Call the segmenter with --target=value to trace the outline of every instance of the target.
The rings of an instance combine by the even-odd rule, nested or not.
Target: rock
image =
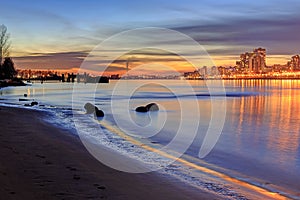
[[[91,103],[87,103],[84,105],[85,111],[86,109],[86,114],[91,114],[95,112],[96,111],[96,107],[92,104]]]
[[[24,104],[25,107],[31,107],[31,104]]]
[[[146,107],[142,106],[138,107],[134,110],[137,112],[148,112],[148,109]]]
[[[104,117],[104,112],[97,107],[90,103],[86,103],[84,107],[86,111],[86,114],[90,114],[94,113],[96,117]]]
[[[27,97],[29,95],[25,94],[24,93],[24,97]]]
[[[75,180],[80,180],[80,176],[75,174],[73,176],[74,181]]]
[[[19,98],[19,101],[29,101],[31,100],[27,99]]]
[[[151,103],[145,106],[141,106],[136,108],[135,111],[138,112],[143,112],[154,111],[158,111],[159,109],[158,105],[155,103]]]
[[[38,105],[38,102],[34,101],[32,103],[31,101],[31,106],[33,106]]]
[[[95,113],[96,117],[104,117],[104,113],[101,109],[100,111],[96,106],[95,109],[96,110]]]
[[[146,106],[147,110],[150,111],[158,111],[159,109],[158,105],[155,103],[151,103],[147,105]]]

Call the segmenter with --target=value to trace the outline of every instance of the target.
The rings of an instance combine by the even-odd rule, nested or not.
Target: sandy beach
[[[1,125],[0,140],[0,155],[1,159],[0,166],[0,191],[1,199],[156,199],[219,199],[219,197],[192,187],[180,182],[174,178],[170,177],[166,177],[154,172],[145,174],[131,174],[117,171],[102,164],[92,157],[86,150],[77,136],[72,135],[65,130],[60,129],[44,122],[42,119],[44,113],[37,111],[18,108],[0,107],[0,121]]]

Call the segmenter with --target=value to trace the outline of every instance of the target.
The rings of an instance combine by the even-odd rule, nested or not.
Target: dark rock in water
[[[19,101],[29,101],[29,99],[25,99],[19,98]]]
[[[96,107],[92,104],[91,103],[87,103],[84,105],[85,111],[86,109],[86,114],[91,114],[95,112],[96,111]]]
[[[104,113],[101,109],[100,111],[96,106],[95,109],[96,110],[95,113],[96,117],[104,117]]]
[[[32,103],[31,101],[31,106],[33,106],[38,105],[38,102],[34,101]]]
[[[155,103],[151,103],[145,106],[143,106],[137,107],[135,111],[138,112],[143,112],[154,111],[158,111],[159,109],[158,105]]]
[[[97,107],[90,103],[86,103],[84,107],[86,111],[87,114],[91,114],[94,113],[96,117],[104,117],[104,113],[103,111],[98,109]]]
[[[137,112],[148,112],[148,109],[146,107],[142,106],[138,107],[134,110]]]
[[[24,97],[27,97],[29,95],[25,94],[24,93]]]
[[[159,109],[158,105],[155,103],[151,103],[147,105],[146,106],[147,110],[150,111],[158,111]]]
[[[24,104],[25,107],[31,107],[31,104]]]

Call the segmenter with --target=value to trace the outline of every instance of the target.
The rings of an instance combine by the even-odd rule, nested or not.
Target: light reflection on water
[[[237,80],[235,81],[224,81],[226,88],[226,92],[238,95],[231,97],[227,97],[227,112],[225,125],[221,137],[212,153],[205,159],[206,161],[225,168],[231,170],[239,172],[249,177],[261,179],[267,182],[290,188],[296,191],[300,189],[298,185],[300,181],[300,149],[299,145],[300,139],[300,81],[296,80]],[[27,94],[28,98],[37,100],[43,104],[48,104],[70,108],[72,104],[72,84],[65,83],[39,84],[37,83],[30,87],[5,88],[1,89],[1,99],[6,98],[12,102],[19,103],[18,98],[24,98],[22,94]],[[132,99],[130,107],[133,109],[137,106],[151,102],[158,102],[167,111],[169,120],[166,124],[164,131],[169,134],[159,134],[152,139],[159,140],[162,144],[166,143],[174,136],[174,132],[178,127],[181,112],[176,98],[153,98],[163,96],[167,94],[169,90],[154,84],[142,88],[136,92],[137,96],[150,95],[146,98],[142,98]],[[191,155],[197,156],[203,137],[207,129],[211,115],[210,102],[210,98],[206,96],[200,96],[198,99],[200,108],[199,111],[201,114],[199,133],[195,141],[187,153]],[[110,107],[110,95],[115,83],[113,80],[110,84],[98,85],[96,96],[96,102],[108,115],[107,120],[113,119]],[[172,88],[179,88],[182,95],[186,95],[185,85],[180,81],[160,81]],[[197,94],[203,94],[207,93],[207,89],[203,81],[190,81]],[[85,97],[91,85],[87,84],[82,84],[80,93],[82,100],[86,102],[92,100]],[[76,108],[83,109],[82,102],[74,102]],[[133,111],[130,113],[135,120],[139,120]],[[125,84],[136,84],[140,81],[129,81]],[[146,125],[148,121],[139,123]],[[185,101],[190,100],[186,97]],[[251,94],[246,96],[242,94]],[[157,120],[160,117],[158,113]]]
[[[251,139],[247,142],[253,144],[253,148],[258,146],[255,145],[260,144],[258,147],[265,148],[263,151],[268,151],[276,154],[276,165],[283,168],[294,163],[299,168],[299,159],[298,155],[299,147],[300,121],[300,108],[299,99],[300,101],[299,81],[267,81],[261,82],[257,85],[258,82],[253,81],[251,85],[249,82],[241,82],[242,88],[248,88],[251,90],[257,86],[259,92],[262,91],[260,95],[239,98],[235,98],[228,100],[228,114],[232,116],[227,118],[229,120],[230,126],[234,127],[236,126],[235,132],[238,137],[246,132],[251,133]],[[242,145],[240,149],[243,147],[244,143],[236,143]]]
[[[296,80],[254,80],[250,81],[225,81],[226,86],[232,90],[252,91],[258,93],[258,95],[236,98],[227,98],[227,115],[222,137],[214,151],[207,160],[218,164],[226,168],[241,172],[249,177],[261,179],[265,182],[270,182],[277,185],[297,191],[300,189],[298,185],[300,181],[300,149],[299,145],[300,139],[300,106],[299,102],[300,98],[300,81]],[[221,152],[228,152],[229,154],[224,156]]]

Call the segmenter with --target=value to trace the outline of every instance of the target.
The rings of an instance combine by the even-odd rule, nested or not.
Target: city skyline
[[[268,57],[265,63],[269,66],[276,64],[285,64],[292,56],[300,53],[299,45],[294,41],[299,41],[300,37],[297,33],[299,28],[298,23],[300,16],[297,9],[300,2],[296,1],[261,1],[258,6],[255,2],[241,2],[236,0],[212,2],[206,1],[193,1],[183,2],[175,1],[171,4],[166,2],[154,1],[141,3],[136,1],[124,2],[120,1],[104,2],[91,1],[87,4],[76,0],[71,4],[66,2],[50,1],[39,2],[35,1],[20,2],[16,1],[4,2],[3,7],[13,8],[0,13],[1,23],[6,25],[11,35],[12,46],[11,53],[17,68],[48,69],[76,71],[83,60],[96,45],[113,35],[126,30],[151,26],[168,28],[186,34],[203,46],[211,57],[216,66],[233,66],[238,58],[241,52],[245,52],[260,46],[267,49]],[[176,59],[167,59],[171,66],[176,66],[180,72],[189,71],[190,67],[185,67]],[[156,52],[155,57],[164,59],[166,55],[160,52]],[[182,48],[179,41],[174,41],[174,45]],[[125,67],[124,62],[119,64]],[[192,55],[193,52],[186,52]],[[102,61],[103,65],[108,64]]]
[[[164,66],[152,63],[153,59],[156,62],[161,62],[161,59],[154,59],[150,57],[147,59],[142,59],[136,58],[130,55],[125,55],[116,59],[115,61],[110,64],[106,72],[99,74],[90,73],[93,76],[101,75],[109,77],[117,77],[119,78],[125,75],[135,77],[149,76],[150,77],[178,77],[182,76],[193,78],[205,77],[207,75],[212,75],[212,77],[219,75],[227,75],[222,78],[233,78],[232,75],[243,75],[251,74],[249,75],[268,74],[269,78],[273,77],[276,78],[281,73],[284,77],[288,73],[297,72],[297,77],[300,72],[300,55],[292,55],[286,63],[267,65],[266,61],[268,57],[266,48],[258,47],[253,49],[253,51],[247,51],[238,55],[239,60],[236,60],[235,64],[228,66],[215,66],[217,65],[209,66],[204,65],[202,66],[190,66],[191,71],[186,70],[174,72],[172,71],[168,74],[168,70],[166,69],[164,74]],[[62,74],[75,73],[79,74],[88,73],[89,69],[79,71],[52,69],[25,69],[19,68],[17,72],[27,74],[25,77],[30,78],[28,77],[34,78],[29,75],[31,71],[38,74],[43,73],[47,77],[49,73],[52,74],[56,71],[56,73]],[[157,72],[154,70],[148,69],[144,67],[143,71],[139,70],[135,70],[128,74],[129,66],[133,65],[133,67],[141,65],[149,65],[146,63],[150,63],[148,68],[155,67],[155,64],[161,70]],[[143,51],[132,52],[130,53],[137,54],[149,51],[144,49]],[[184,62],[182,58],[180,57],[173,61]],[[110,66],[112,68],[118,68],[118,71],[109,71]],[[167,54],[170,56],[179,56],[175,54]],[[296,74],[289,74],[293,76]],[[189,63],[185,62],[188,66]],[[20,77],[24,77],[22,74]]]

